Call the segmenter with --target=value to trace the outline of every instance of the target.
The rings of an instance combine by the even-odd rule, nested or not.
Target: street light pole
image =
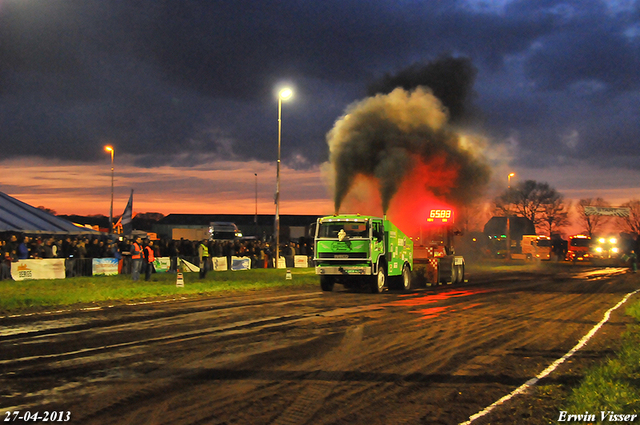
[[[511,203],[509,203],[509,206],[507,216],[506,231],[507,235],[507,259],[510,260],[511,258],[511,244],[510,223]],[[510,184],[511,178],[515,176],[515,173],[510,173],[508,176],[508,189],[510,189]]]
[[[105,151],[110,152],[111,156],[111,199],[110,206],[109,227],[109,233],[113,233],[113,209],[114,187],[114,147],[107,145],[109,146],[105,146]]]
[[[292,95],[292,90],[288,88],[283,88],[278,95],[278,141],[277,164],[276,187],[276,193],[275,197],[276,205],[275,219],[276,235],[276,253],[275,257],[276,261],[275,267],[278,268],[279,262],[280,227],[279,207],[280,195],[280,173],[281,151],[281,112],[282,100],[288,100]]]

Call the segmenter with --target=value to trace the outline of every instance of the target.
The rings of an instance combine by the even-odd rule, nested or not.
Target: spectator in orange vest
[[[154,270],[154,266],[153,264],[155,260],[155,256],[153,248],[153,241],[149,240],[144,249],[144,257],[146,261],[145,276],[145,280],[148,281],[150,280],[151,274]]]
[[[141,237],[137,237],[134,242],[131,246],[130,250],[132,261],[132,280],[135,281],[139,280],[141,266],[142,256]]]

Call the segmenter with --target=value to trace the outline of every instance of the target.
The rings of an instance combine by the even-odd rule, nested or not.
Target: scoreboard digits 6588
[[[454,217],[454,213],[452,209],[431,209],[427,221],[429,223],[453,223]]]

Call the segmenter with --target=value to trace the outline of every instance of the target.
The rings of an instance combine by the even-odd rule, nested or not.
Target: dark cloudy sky
[[[442,57],[467,58],[477,71],[463,127],[486,138],[494,154],[496,173],[515,171],[518,177],[550,182],[568,197],[604,196],[624,201],[640,195],[638,188],[640,135],[640,2],[628,0],[519,1],[443,0],[324,0],[320,1],[252,0],[0,0],[0,134],[2,175],[13,174],[27,164],[53,168],[44,177],[64,178],[65,163],[89,173],[100,168],[98,191],[101,196],[110,189],[105,143],[114,144],[119,167],[152,175],[157,167],[180,176],[192,169],[235,172],[228,164],[252,164],[239,177],[252,199],[254,173],[260,172],[260,199],[272,205],[272,168],[277,152],[277,89],[286,84],[294,88],[295,98],[283,105],[283,164],[291,172],[310,173],[328,159],[326,135],[350,103],[366,98],[368,89],[387,77]],[[10,194],[50,200],[56,190],[82,192],[67,181],[47,186],[34,180],[27,187],[14,177],[0,181],[0,190]],[[167,178],[164,190],[181,190],[199,198],[197,175],[189,179]],[[127,201],[131,181],[119,173],[117,199]],[[205,190],[224,192],[226,186],[209,177]],[[135,190],[161,198],[149,180]],[[312,199],[326,199],[329,206],[332,197],[320,189]]]

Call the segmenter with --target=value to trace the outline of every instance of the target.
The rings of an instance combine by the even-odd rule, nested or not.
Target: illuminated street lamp
[[[113,146],[108,145],[104,148],[106,152],[110,152],[111,156],[111,201],[110,205],[109,228],[109,233],[113,233],[113,209],[114,187],[114,151],[115,153]]]
[[[506,232],[507,240],[507,259],[510,260],[511,258],[511,242],[510,225],[511,205],[509,202],[509,210],[507,214]],[[510,190],[510,184],[511,178],[515,176],[515,172],[514,174],[513,172],[508,175],[508,187]]]
[[[282,101],[290,98],[293,94],[292,90],[288,88],[283,88],[278,95],[278,147],[277,164],[276,187],[276,193],[275,197],[276,205],[275,219],[276,235],[276,263],[275,267],[278,268],[279,260],[280,225],[279,212],[280,179],[281,146],[281,109]]]

